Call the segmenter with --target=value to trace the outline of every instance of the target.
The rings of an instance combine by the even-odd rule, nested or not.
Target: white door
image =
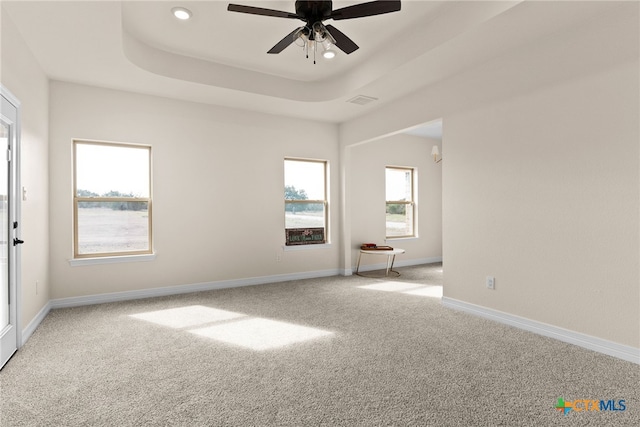
[[[18,140],[18,102],[10,93],[0,86],[0,212],[0,370],[17,349],[18,345],[17,310],[17,298],[15,272],[17,250],[15,246],[23,242],[17,238],[16,194],[15,187]]]

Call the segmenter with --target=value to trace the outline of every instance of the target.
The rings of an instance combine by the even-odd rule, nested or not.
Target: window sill
[[[79,266],[96,265],[109,264],[152,261],[155,260],[156,256],[155,254],[147,254],[143,255],[130,255],[107,257],[83,258],[74,259],[70,259],[69,262],[70,266],[74,267]]]
[[[324,244],[319,244],[297,245],[283,245],[283,251],[299,251],[303,250],[324,249],[328,249],[332,247],[331,243],[326,243]]]
[[[385,242],[394,241],[404,241],[419,240],[419,237],[417,236],[413,236],[409,237],[393,237],[387,238],[386,237]]]

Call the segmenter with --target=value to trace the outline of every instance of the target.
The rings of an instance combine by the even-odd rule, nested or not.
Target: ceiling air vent
[[[358,95],[346,101],[349,103],[351,103],[359,105],[365,105],[378,100],[378,98],[371,97],[362,95]]]

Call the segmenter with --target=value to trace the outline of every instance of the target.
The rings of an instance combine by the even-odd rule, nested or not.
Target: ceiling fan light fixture
[[[294,43],[298,46],[304,48],[306,45],[308,41],[305,35],[304,34],[300,34],[299,36],[294,39]]]
[[[323,41],[325,38],[325,34],[326,32],[324,27],[321,22],[316,22],[313,26],[314,41],[315,40],[319,42]]]
[[[293,35],[293,42],[297,45],[304,48],[307,44],[309,42],[308,33],[309,32],[307,28],[306,27],[302,27],[296,31]]]
[[[336,54],[336,53],[334,50],[328,49],[323,52],[323,58],[327,59],[331,59],[335,58]]]
[[[171,10],[174,17],[180,20],[186,20],[190,19],[192,15],[191,11],[183,7],[175,7],[171,9]]]

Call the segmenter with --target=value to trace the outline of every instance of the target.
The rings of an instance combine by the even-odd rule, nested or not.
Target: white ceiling
[[[423,124],[404,130],[402,133],[406,134],[420,137],[424,138],[428,138],[441,141],[442,139],[442,120],[437,120]]]
[[[341,52],[331,62],[318,57],[317,64],[306,58],[301,48],[293,44],[276,56],[265,53],[277,42],[302,23],[296,20],[227,12],[228,1],[3,1],[1,10],[10,16],[46,73],[53,79],[231,107],[339,123],[357,117],[407,94],[522,46],[585,19],[593,19],[607,7],[606,2],[573,2],[465,1],[403,1],[401,12],[350,20],[328,21],[356,42],[361,48],[349,56]],[[233,0],[234,3],[294,12],[294,1],[255,1]],[[193,11],[193,18],[185,22],[174,19],[170,10],[177,5]],[[356,105],[346,101],[360,94],[378,99],[366,105]],[[333,9],[363,2],[335,0]]]

